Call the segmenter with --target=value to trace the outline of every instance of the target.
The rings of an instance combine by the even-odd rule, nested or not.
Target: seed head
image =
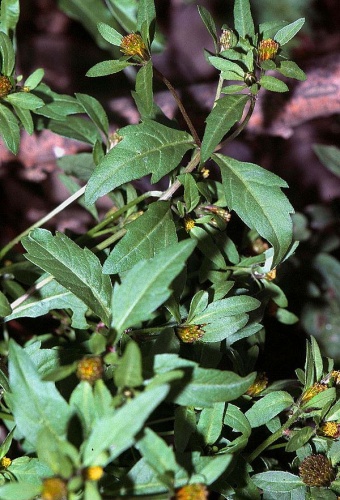
[[[200,327],[203,325],[181,325],[176,328],[176,332],[181,341],[185,343],[193,343],[197,341],[202,338],[204,334],[204,330]]]
[[[41,496],[41,500],[67,500],[67,487],[65,482],[61,478],[55,477],[51,477],[53,478],[48,478],[43,481],[43,488]]]
[[[301,463],[299,469],[299,474],[302,480],[307,486],[316,487],[328,487],[335,478],[335,472],[330,462],[327,457],[321,454],[314,454],[306,457]]]
[[[8,77],[4,75],[0,75],[0,98],[6,97],[9,94],[13,87],[10,81],[9,77]]]
[[[259,372],[261,373],[258,373],[256,378],[252,385],[250,386],[246,392],[246,394],[252,397],[254,397],[258,395],[267,387],[268,383],[268,378],[264,372]]]
[[[150,55],[146,45],[140,35],[135,33],[132,33],[125,36],[122,40],[120,45],[120,49],[123,54],[127,56],[136,56],[142,60],[147,62],[150,58]]]
[[[274,40],[269,38],[269,39],[262,40],[259,44],[258,49],[258,62],[260,63],[267,60],[271,60],[275,59],[277,53],[279,48],[279,44],[275,41]]]
[[[79,379],[86,381],[92,384],[97,380],[102,378],[103,372],[103,366],[102,359],[98,356],[91,357],[85,357],[81,360],[78,363],[76,374]]]
[[[198,483],[190,484],[183,487],[177,490],[175,494],[175,500],[204,500],[208,499],[208,491],[205,485]]]

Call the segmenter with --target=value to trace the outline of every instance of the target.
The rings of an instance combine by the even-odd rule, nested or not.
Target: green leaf
[[[259,83],[262,86],[268,90],[275,92],[284,92],[289,91],[289,89],[287,85],[282,81],[272,76],[266,75],[265,75],[260,78]]]
[[[10,314],[11,314],[12,310],[10,304],[7,299],[5,295],[0,290],[0,317],[2,317],[2,318]]]
[[[234,7],[234,25],[239,35],[243,38],[253,37],[255,33],[253,20],[250,8],[250,4],[249,0],[235,0]]]
[[[175,407],[174,437],[175,449],[179,452],[184,452],[188,444],[189,440],[191,436],[196,430],[196,414],[194,408],[190,407],[180,406]]]
[[[53,474],[58,475],[65,478],[69,478],[73,473],[74,467],[79,466],[78,450],[63,437],[57,437],[48,428],[42,428],[41,432],[39,433],[36,448],[38,456],[42,463],[46,464],[53,472]]]
[[[137,16],[137,30],[143,37],[145,29],[146,39],[150,45],[153,40],[155,28],[154,24],[155,24],[156,13],[155,9],[154,0],[139,0]]]
[[[40,83],[35,90],[35,94],[42,98],[46,104],[40,108],[35,111],[36,114],[41,115],[54,120],[65,120],[68,115],[78,113],[83,113],[83,108],[79,102],[75,98],[71,96],[54,92],[46,85],[44,83]]]
[[[72,393],[69,402],[71,407],[77,414],[81,422],[83,431],[84,437],[88,437],[91,432],[96,420],[96,411],[93,391],[91,385],[86,381],[80,381],[75,388]]]
[[[197,246],[204,256],[216,265],[220,269],[226,269],[226,264],[225,259],[222,253],[217,246],[212,238],[206,230],[196,225],[190,231],[190,237],[197,241]]]
[[[195,179],[190,173],[178,175],[177,178],[181,183],[184,187],[184,199],[186,206],[186,212],[190,212],[196,208],[200,200],[200,196]]]
[[[96,126],[92,122],[82,117],[69,116],[65,121],[50,120],[48,123],[48,129],[57,134],[73,139],[93,145],[99,140],[100,142],[101,138]]]
[[[0,27],[1,31],[2,31],[8,35],[11,35],[14,31],[16,27],[17,23],[19,19],[20,9],[20,4],[19,0],[1,0],[0,19]]]
[[[209,56],[208,59],[211,64],[222,73],[222,77],[225,79],[228,79],[224,74],[234,73],[234,79],[243,81],[244,75],[244,71],[242,67],[238,64],[220,56]]]
[[[88,327],[85,317],[88,308],[83,301],[54,280],[45,285],[41,288],[12,311],[12,313],[7,316],[5,320],[10,321],[17,318],[27,317],[34,318],[44,315],[55,309],[59,309],[64,310],[69,308],[72,312],[72,328],[85,329]],[[47,277],[45,276],[38,281],[38,284],[40,282]]]
[[[18,151],[20,139],[20,130],[18,124],[17,119],[13,113],[6,107],[0,103],[0,134],[2,137],[7,148],[15,155]]]
[[[1,444],[0,449],[0,455],[2,459],[7,453],[10,448],[11,444],[12,444],[13,436],[15,429],[14,427],[8,434],[4,440]]]
[[[218,402],[214,403],[212,407],[204,408],[201,412],[197,427],[197,430],[200,434],[203,440],[205,445],[212,445],[216,442],[220,435],[222,431],[223,418],[224,412],[225,402]]]
[[[215,51],[217,54],[219,50],[219,44],[217,34],[216,26],[213,18],[210,13],[205,7],[198,5],[197,7],[201,18],[204,24],[207,29],[213,40]]]
[[[18,345],[14,341],[10,340],[9,347],[9,376],[11,392],[6,394],[6,399],[9,404],[14,417],[17,428],[30,444],[34,446],[36,443],[38,435],[42,428],[46,428],[57,437],[65,435],[66,426],[71,414],[70,408],[56,388],[54,383],[50,382],[45,382],[41,380],[36,368],[32,362],[29,355]]]
[[[99,198],[122,184],[152,173],[151,183],[155,183],[176,167],[186,152],[193,147],[191,136],[184,132],[172,129],[161,124],[151,121],[146,121],[138,125],[130,125],[120,129],[119,133],[123,138],[104,158],[96,168],[88,184],[85,195],[86,202],[91,205]]]
[[[27,110],[35,110],[43,106],[44,106],[44,101],[35,95],[28,92],[17,92],[8,95],[4,100],[11,104]]]
[[[127,226],[127,233],[117,244],[105,262],[103,268],[103,272],[107,274],[113,274],[125,271],[131,268],[141,260],[151,258],[158,254],[164,248],[177,242],[176,228],[172,218],[169,202],[159,201],[151,204],[145,213]]]
[[[27,482],[21,482],[16,482],[8,483],[0,487],[0,498],[3,500],[31,500],[41,493],[42,489],[42,484],[34,484]]]
[[[57,162],[58,167],[62,169],[67,175],[74,176],[80,180],[87,182],[94,170],[95,166],[92,153],[80,153],[73,155],[66,155],[58,159]]]
[[[291,215],[294,211],[288,200],[281,191],[280,187],[287,187],[286,182],[274,174],[263,169],[256,164],[243,162],[216,153],[213,157],[221,169],[222,178],[227,202],[230,209],[234,210],[249,227],[257,230],[260,235],[266,239],[273,245],[275,253],[273,267],[281,261],[290,247],[292,239],[292,224]]]
[[[292,61],[282,61],[281,60],[280,65],[281,66],[274,68],[283,75],[287,77],[296,79],[301,81],[305,81],[307,77],[303,70],[294,62]]]
[[[131,66],[130,62],[123,60],[106,60],[100,62],[96,64],[87,71],[86,76],[89,77],[99,77],[114,74],[119,72],[126,68],[126,67]]]
[[[161,305],[170,296],[171,292],[169,287],[171,283],[184,267],[186,260],[192,252],[195,246],[194,242],[186,240],[180,243],[174,244],[159,252],[159,254],[152,259],[148,260],[144,260],[135,265],[124,277],[121,285],[115,284],[112,305],[112,318],[113,325],[120,334],[123,330],[141,321],[148,319],[155,309]]]
[[[218,144],[235,123],[241,119],[244,108],[249,99],[249,96],[241,95],[229,95],[217,100],[215,106],[209,115],[206,120],[206,127],[202,141],[201,156],[202,161],[205,162],[211,155]]]
[[[230,316],[238,315],[241,313],[248,312],[257,308],[260,306],[260,302],[255,298],[243,295],[244,296],[239,296],[231,297],[215,301],[209,304],[206,309],[192,318],[195,323],[212,323],[216,321],[221,321]]]
[[[334,174],[340,177],[340,150],[338,147],[318,144],[314,144],[312,147],[317,156],[324,166]]]
[[[26,258],[47,272],[53,275],[59,283],[79,298],[96,314],[103,320],[105,324],[109,324],[110,310],[111,283],[109,277],[103,274],[99,259],[87,248],[82,249],[65,235],[61,233],[57,233],[55,237],[48,231],[44,229],[35,229],[21,241],[27,251]]]
[[[116,30],[112,27],[105,23],[101,22],[97,24],[97,27],[99,32],[104,39],[111,44],[119,47],[123,38],[123,36]]]
[[[136,76],[136,83],[135,87],[136,91],[132,93],[134,99],[138,108],[140,114],[143,121],[149,119],[151,120],[156,118],[157,115],[162,114],[161,110],[155,103],[153,97],[153,70],[152,61],[150,60],[145,64],[141,67]]]
[[[105,111],[103,107],[98,100],[89,95],[77,93],[75,95],[77,99],[83,107],[85,111],[91,119],[102,132],[107,136],[109,132],[109,123],[108,118]]]
[[[44,70],[41,68],[37,68],[25,81],[24,86],[29,88],[30,90],[34,90],[41,82],[44,76]]]
[[[134,441],[134,437],[143,427],[146,420],[153,411],[165,397],[168,391],[168,387],[164,385],[152,388],[140,394],[120,408],[115,410],[113,415],[101,418],[96,420],[89,438],[83,444],[83,465],[88,466],[93,464],[104,465],[108,460],[112,461],[124,451],[133,445]],[[102,452],[110,448],[110,459],[104,458],[100,459]]]
[[[118,366],[114,369],[114,382],[117,387],[126,388],[132,388],[140,386],[143,384],[142,369],[142,359],[140,350],[138,346],[134,341],[130,340],[127,344],[123,356],[119,360]]]
[[[197,482],[204,478],[205,484],[210,485],[215,481],[225,472],[226,472],[233,461],[233,454],[222,454],[217,456],[209,457],[203,456],[199,458],[199,462],[195,464],[195,471],[196,473],[195,478]]]
[[[28,109],[24,109],[16,106],[12,104],[14,110],[21,123],[28,134],[32,135],[32,134],[34,130],[34,125],[31,113]]]
[[[0,52],[2,61],[1,70],[1,74],[8,76],[11,76],[14,69],[15,61],[15,54],[11,40],[9,36],[2,31],[0,31]],[[1,8],[2,11],[2,5]]]
[[[285,409],[289,407],[294,403],[294,399],[287,392],[283,391],[276,391],[268,394],[254,403],[254,404],[245,414],[252,428],[261,426],[266,423]]]
[[[240,432],[247,437],[249,437],[251,433],[251,427],[249,422],[242,411],[236,406],[230,403],[229,403],[225,414],[224,423],[232,428],[236,432]]]
[[[289,452],[293,452],[297,450],[307,443],[312,437],[315,433],[315,429],[312,428],[308,426],[299,430],[294,433],[292,437],[287,444],[285,448],[285,451]]]
[[[256,486],[266,491],[275,492],[282,492],[291,491],[304,485],[303,481],[297,476],[288,472],[278,471],[269,471],[261,473],[251,476]]]
[[[282,28],[275,34],[274,39],[277,42],[282,46],[292,39],[302,27],[305,22],[305,18],[301,18],[291,23],[286,26]]]

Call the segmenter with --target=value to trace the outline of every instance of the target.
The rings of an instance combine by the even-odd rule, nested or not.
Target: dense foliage
[[[93,78],[128,70],[136,77],[133,96],[141,121],[112,132],[105,109],[93,96],[77,93],[74,97],[53,92],[43,81],[45,71],[38,69],[23,82],[15,67],[15,30],[19,17],[19,0],[2,0],[0,22],[0,132],[6,146],[14,155],[19,149],[21,128],[30,133],[46,129],[90,145],[93,152],[64,156],[58,162],[66,185],[73,193],[66,202],[2,248],[0,312],[4,320],[0,381],[2,389],[1,414],[7,435],[0,447],[0,499],[5,500],[97,499],[142,496],[148,498],[205,499],[210,493],[228,499],[270,499],[337,498],[340,488],[337,476],[339,464],[340,404],[336,396],[340,375],[329,358],[323,358],[314,337],[308,342],[305,368],[296,370],[296,379],[268,382],[266,374],[256,370],[260,344],[265,340],[264,317],[273,316],[288,326],[296,322],[284,292],[275,282],[277,268],[295,253],[298,243],[293,236],[293,208],[281,188],[288,188],[284,180],[260,166],[225,155],[222,149],[246,128],[260,92],[288,92],[288,85],[280,77],[305,80],[305,74],[285,53],[284,47],[304,25],[304,18],[292,22],[270,21],[254,26],[249,0],[234,0],[234,28],[223,26],[219,33],[209,12],[199,5],[199,14],[213,41],[215,52],[205,51],[206,59],[219,73],[214,106],[206,118],[205,133],[200,137],[170,81],[153,65],[152,53],[162,47],[153,0],[100,2],[92,32],[100,45],[111,48],[116,58],[98,63],[86,73]],[[96,221],[84,235],[54,234],[40,226],[77,199]],[[43,335],[34,335],[22,345],[9,337],[5,324],[19,318],[37,318],[49,314],[59,325]],[[167,117],[153,99],[153,78],[161,79],[177,103],[186,129]],[[83,18],[90,13],[88,2],[73,1],[59,3],[70,16]],[[338,168],[338,150],[317,146],[317,153]],[[100,220],[94,203],[106,194],[113,206]],[[151,190],[137,189],[135,181],[151,175]],[[303,216],[294,217],[302,239],[308,241]],[[332,266],[332,257],[323,253],[317,256],[319,267]],[[13,251],[18,242],[25,248],[25,255]],[[169,183],[167,190],[160,190],[160,181]]]

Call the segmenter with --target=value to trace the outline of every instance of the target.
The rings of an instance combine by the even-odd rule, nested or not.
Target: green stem
[[[91,249],[92,252],[96,253],[108,247],[113,243],[123,237],[126,233],[126,229],[122,228],[114,234],[112,235],[108,238]]]
[[[298,410],[286,421],[285,425],[284,423],[281,427],[258,446],[248,457],[248,462],[250,463],[256,458],[267,448],[281,437],[282,437],[284,431],[288,429],[299,417],[302,411]]]
[[[8,243],[0,252],[0,261],[7,254],[9,250],[17,244],[25,236],[32,230],[41,226],[47,222],[69,205],[74,201],[81,197],[84,194],[86,186],[85,185],[58,206],[48,214],[25,230]]]
[[[193,124],[183,105],[183,104],[175,89],[170,82],[160,71],[153,67],[154,72],[163,82],[167,87],[174,98],[189,129],[192,136],[193,136],[194,140],[198,147],[202,146],[201,145],[201,141]]]
[[[220,97],[224,79],[222,77],[220,73],[218,84],[217,86],[216,93],[214,101],[213,108],[215,107],[217,101]]]

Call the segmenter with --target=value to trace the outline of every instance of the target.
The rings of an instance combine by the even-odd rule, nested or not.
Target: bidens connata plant
[[[1,16],[0,132],[9,151],[18,152],[21,127],[31,134],[44,128],[91,145],[92,152],[62,157],[57,163],[70,177],[63,177],[73,194],[63,204],[5,246],[0,252],[2,261],[0,306],[4,322],[0,383],[2,388],[1,413],[5,438],[0,447],[0,499],[5,500],[96,500],[110,498],[205,499],[212,492],[217,498],[286,499],[316,498],[316,493],[335,499],[340,493],[338,477],[340,408],[336,389],[340,378],[330,359],[323,359],[313,337],[307,344],[306,368],[297,370],[297,380],[270,381],[265,373],[255,370],[260,343],[264,342],[263,316],[270,313],[289,325],[298,319],[287,310],[287,298],[275,281],[281,263],[293,253],[297,245],[292,236],[292,207],[281,189],[287,187],[285,181],[255,164],[239,161],[223,153],[223,147],[245,129],[261,91],[286,92],[289,88],[278,76],[304,80],[304,72],[285,56],[284,46],[300,29],[305,21],[253,24],[249,0],[234,0],[234,28],[223,26],[219,32],[208,10],[198,6],[199,13],[214,43],[214,52],[205,51],[206,59],[218,72],[215,101],[201,138],[171,82],[153,66],[154,39],[160,47],[153,0],[132,1],[127,14],[118,7],[129,2],[110,2],[113,25],[98,23],[99,34],[113,47],[118,58],[101,62],[88,71],[89,78],[107,75],[128,69],[135,72],[134,99],[141,121],[112,133],[103,106],[90,95],[60,96],[43,83],[43,70],[37,70],[23,82],[15,72],[14,33],[19,14],[19,1],[3,2]],[[86,233],[72,238],[40,227],[77,198],[93,214],[94,224]],[[9,321],[25,317],[37,318],[48,313],[58,321],[58,327],[21,345],[9,338],[6,326]],[[153,99],[153,78],[161,80],[176,101],[186,130],[165,116]],[[94,203],[105,194],[112,200],[112,208],[100,221]],[[139,191],[133,181],[151,174],[152,190]],[[13,252],[19,240],[27,253],[23,255]],[[156,183],[165,179],[169,186],[161,192]]]

